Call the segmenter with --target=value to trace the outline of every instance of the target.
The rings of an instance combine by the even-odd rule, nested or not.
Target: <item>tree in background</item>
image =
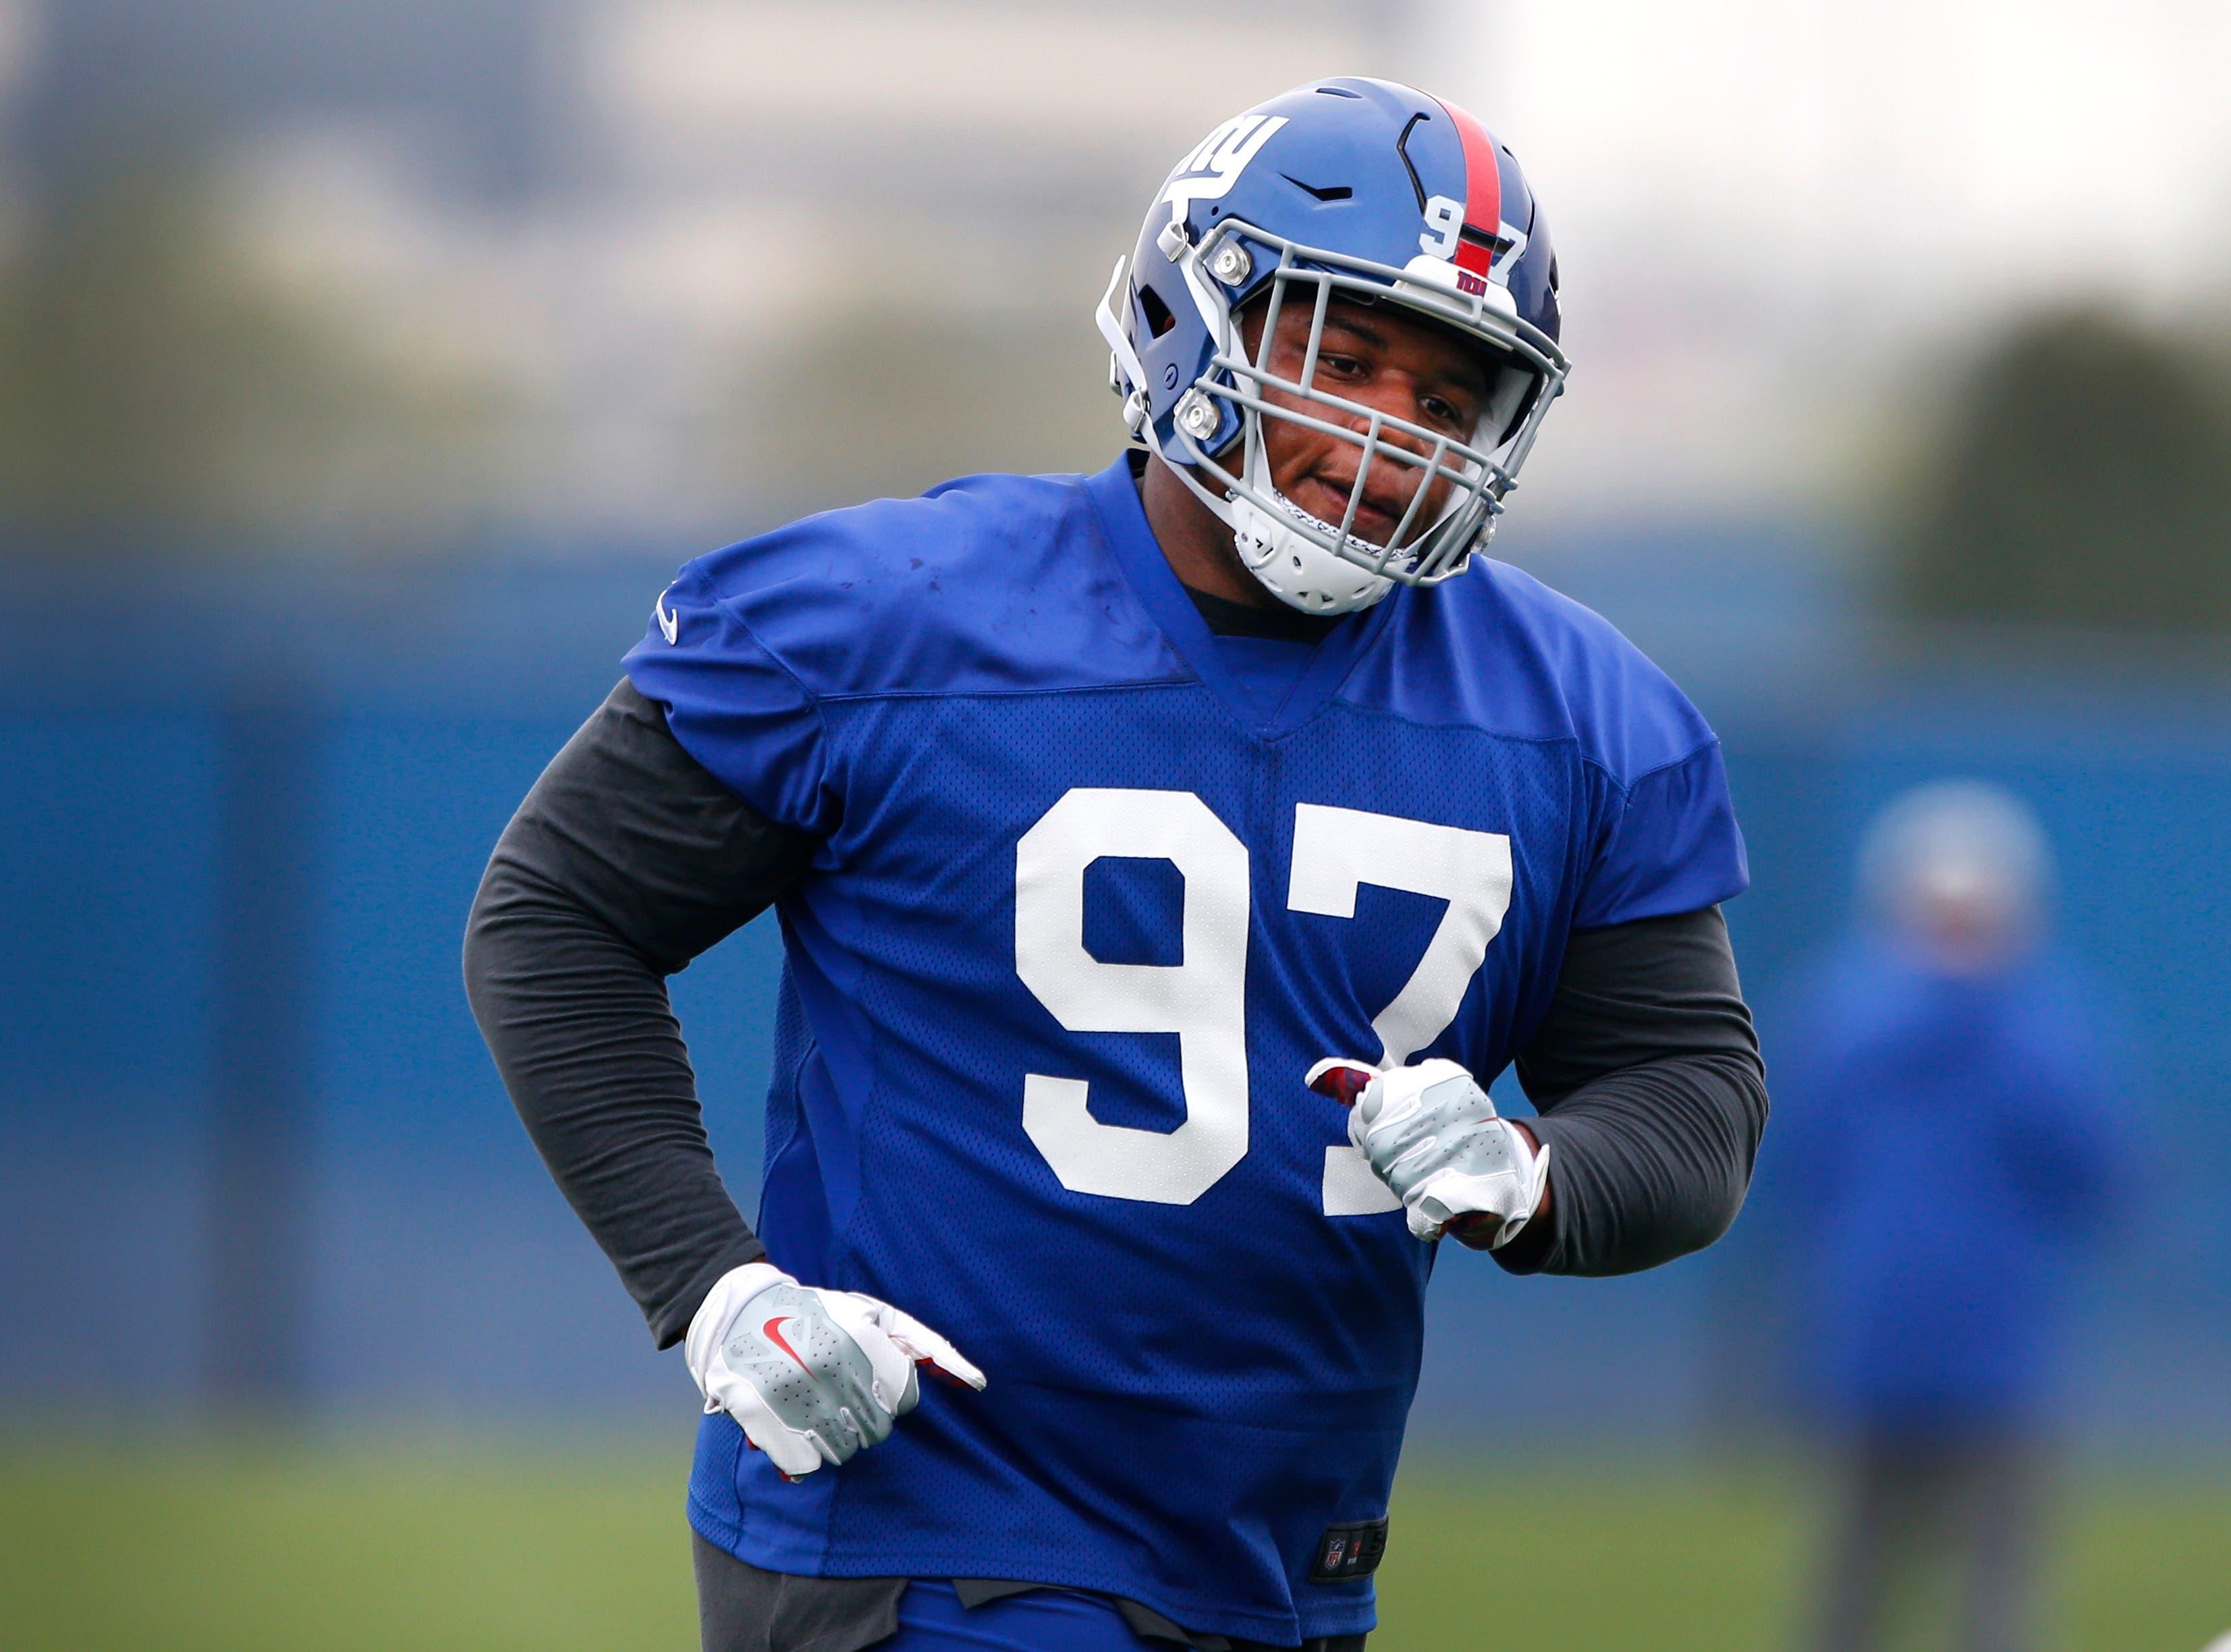
[[[784,506],[818,510],[878,495],[909,496],[950,477],[993,470],[1034,472],[1099,470],[1124,444],[1116,398],[1107,388],[1106,348],[1091,329],[1064,311],[1037,312],[999,320],[950,319],[927,304],[909,310],[856,303],[838,310],[784,347],[738,364],[728,382],[728,418],[709,429],[717,447],[698,462],[708,472],[722,452],[750,453],[760,468],[761,493],[778,489]]]
[[[1950,620],[2005,620],[2111,630],[2231,630],[2231,401],[2221,359],[2202,345],[2093,308],[2035,316],[2010,331],[1980,360],[1956,407],[1939,463],[1917,492],[1915,522],[1895,568],[1898,606],[1914,618]]]
[[[0,260],[0,521],[34,534],[92,529],[153,551],[262,540],[307,530],[378,542],[456,518],[500,476],[501,398],[428,353],[372,327],[344,298],[283,280],[246,248],[203,166],[185,161],[92,169],[24,223],[23,237]]]

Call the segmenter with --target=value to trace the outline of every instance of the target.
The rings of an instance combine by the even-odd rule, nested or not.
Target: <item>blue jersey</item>
[[[810,871],[779,907],[786,946],[760,1224],[773,1260],[807,1282],[874,1293],[943,1331],[988,1374],[985,1393],[933,1392],[886,1443],[837,1470],[786,1485],[721,1415],[703,1424],[690,1493],[695,1529],[752,1564],[793,1574],[1030,1579],[1135,1598],[1190,1628],[1284,1644],[1373,1625],[1370,1579],[1328,1559],[1328,1530],[1383,1518],[1419,1363],[1424,1291],[1432,1260],[1303,1076],[1319,1057],[1454,1058],[1484,1078],[1501,1071],[1545,1013],[1570,930],[1703,908],[1745,886],[1743,856],[1712,734],[1673,685],[1597,616],[1498,563],[1432,590],[1400,589],[1310,649],[1231,650],[1210,632],[1155,544],[1126,463],[1093,476],[986,476],[809,520],[692,562],[666,593],[628,670],[689,751],[759,812],[822,840]]]

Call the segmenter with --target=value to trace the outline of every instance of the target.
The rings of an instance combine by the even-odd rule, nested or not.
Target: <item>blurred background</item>
[[[1521,156],[1558,239],[1574,373],[1496,550],[1604,612],[1675,673],[1723,735],[1756,884],[1729,914],[1771,1064],[1810,1035],[1808,983],[1859,917],[1855,856],[1876,811],[1912,785],[1956,775],[1995,781],[2034,813],[2055,861],[2056,945],[2118,1032],[2111,1130],[2131,1167],[2066,1288],[2069,1349],[2049,1418],[2066,1493],[2036,1569],[2060,1603],[2053,1646],[2188,1652],[2231,1616],[2231,10],[2213,0],[1379,0],[1020,5],[954,0],[0,0],[0,1642],[11,1648],[694,1645],[680,1495],[695,1402],[540,1171],[474,1031],[458,981],[461,923],[488,848],[542,763],[605,692],[676,564],[797,513],[979,470],[1097,469],[1122,433],[1090,310],[1168,164],[1219,118],[1310,75],[1371,72],[1418,81],[1469,106]],[[1497,1558],[1536,1581],[1493,1621],[1547,1648],[1801,1645],[1833,1503],[1794,1300],[1805,1291],[1776,1119],[1747,1218],[1712,1252],[1632,1280],[1516,1281],[1459,1256],[1443,1270],[1374,1648],[1471,1635]],[[755,925],[676,980],[717,1146],[749,1208],[776,943]]]

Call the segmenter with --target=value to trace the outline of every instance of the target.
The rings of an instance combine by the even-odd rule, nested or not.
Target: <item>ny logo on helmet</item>
[[[1191,201],[1218,198],[1226,194],[1271,138],[1288,123],[1285,117],[1248,113],[1223,121],[1179,162],[1167,180],[1160,199],[1173,205],[1180,216]]]

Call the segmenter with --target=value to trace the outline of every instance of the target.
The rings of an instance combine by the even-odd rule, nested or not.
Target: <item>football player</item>
[[[1445,1234],[1519,1273],[1607,1274],[1653,1266],[1711,1241],[1738,1208],[1767,1111],[1762,1070],[1718,907],[1748,880],[1716,738],[1681,693],[1607,623],[1481,551],[1566,373],[1549,230],[1511,153],[1458,107],[1399,84],[1340,78],[1302,86],[1217,127],[1167,177],[1102,308],[1130,448],[1096,476],[980,476],[805,521],[691,562],[662,594],[622,683],[550,765],[501,839],[470,919],[466,972],[475,1010],[527,1130],[665,1346],[681,1343],[706,1405],[688,1499],[708,1649],[1358,1647],[1371,1627],[1388,1495],[1419,1364],[1425,1286]],[[747,1225],[716,1175],[663,979],[772,904],[785,939],[760,1218]],[[1539,1118],[1500,1118],[1484,1086],[1514,1059]]]

